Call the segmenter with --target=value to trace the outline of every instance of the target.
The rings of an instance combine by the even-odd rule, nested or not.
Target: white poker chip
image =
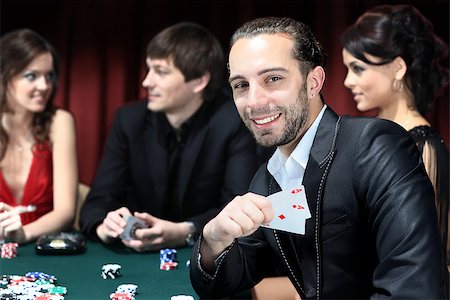
[[[50,296],[50,299],[53,300],[63,300],[66,298],[62,295],[54,294],[49,295],[51,294],[43,294],[46,295]]]
[[[120,273],[121,266],[118,264],[106,264],[102,266],[102,270],[101,275],[103,279],[107,279],[109,278],[114,279],[122,275]]]
[[[46,291],[56,286],[54,285],[56,284],[48,283],[42,283],[44,284],[39,284],[38,286],[40,289],[40,291]]]
[[[127,292],[128,293],[132,294],[133,297],[136,294],[138,286],[135,284],[122,284],[117,287],[116,292],[123,293]]]
[[[106,264],[102,266],[102,270],[109,271],[117,271],[121,269],[121,265],[117,264]]]
[[[37,292],[29,291],[25,294],[19,295],[17,295],[17,300],[29,300],[27,299],[33,300],[37,297],[43,296],[45,294],[41,292]],[[53,298],[51,299],[53,300]]]
[[[27,294],[27,290],[26,287],[18,285],[12,285],[8,287],[7,290],[17,295],[22,295]]]
[[[194,298],[192,296],[188,295],[174,295],[176,296],[171,296],[171,300],[194,300]]]

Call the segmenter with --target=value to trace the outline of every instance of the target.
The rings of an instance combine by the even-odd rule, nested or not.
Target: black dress
[[[438,213],[439,229],[441,236],[446,264],[450,264],[450,250],[448,238],[449,204],[449,152],[442,138],[436,130],[428,126],[419,126],[410,130],[409,132],[414,139],[422,155],[427,172],[435,189],[435,201]]]

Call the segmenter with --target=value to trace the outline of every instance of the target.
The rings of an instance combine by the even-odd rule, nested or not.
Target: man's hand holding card
[[[122,240],[131,240],[136,239],[135,232],[137,229],[148,228],[148,224],[144,221],[135,217],[136,216],[130,215],[126,217],[126,222],[127,222],[123,232],[119,235]]]
[[[270,223],[262,226],[268,228],[275,229],[298,234],[305,234],[305,227],[307,219],[311,218],[311,215],[306,197],[304,186],[299,186],[301,187],[291,189],[273,194],[267,197],[272,204],[274,211],[274,218]]]

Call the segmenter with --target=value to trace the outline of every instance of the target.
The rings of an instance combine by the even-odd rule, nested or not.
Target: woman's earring
[[[394,79],[393,82],[392,87],[394,92],[398,92],[398,93],[403,91],[404,85],[403,87],[403,82],[402,80]]]

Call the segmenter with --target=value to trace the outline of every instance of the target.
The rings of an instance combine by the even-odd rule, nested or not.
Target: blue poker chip
[[[177,262],[177,250],[175,249],[161,249],[160,252],[160,263],[169,262]]]
[[[43,272],[29,272],[25,274],[25,277],[35,280],[42,279],[47,280],[53,283],[54,283],[58,280],[57,279],[55,276],[47,274]]]

